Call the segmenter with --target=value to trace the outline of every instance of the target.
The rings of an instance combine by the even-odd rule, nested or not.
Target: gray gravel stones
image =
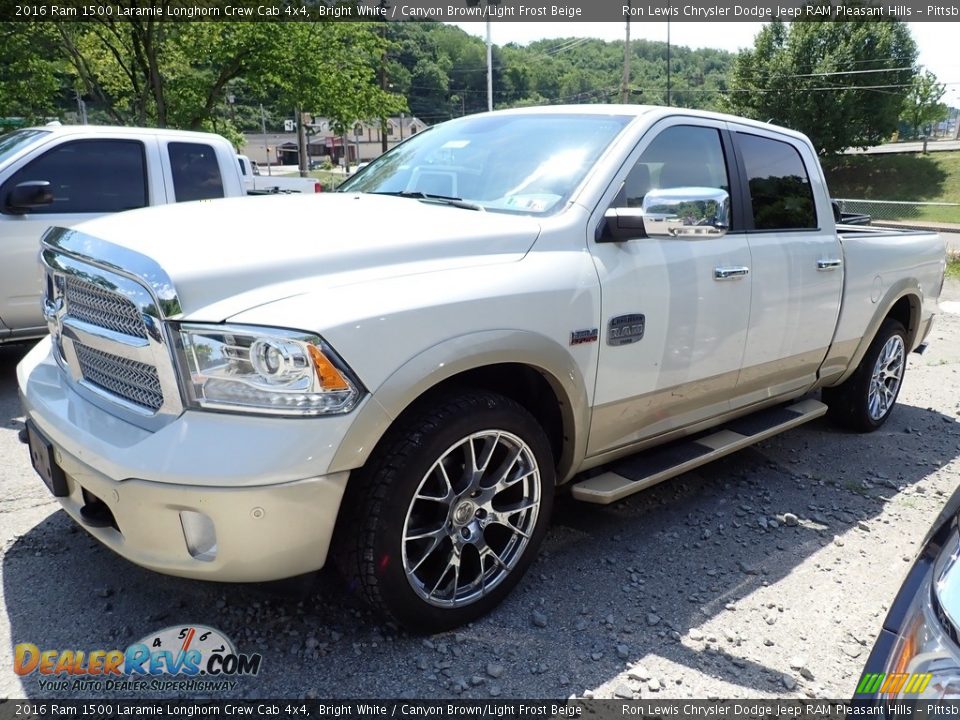
[[[541,628],[546,628],[548,624],[548,619],[546,615],[538,610],[534,610],[531,617],[531,620],[534,626]]]
[[[486,665],[486,674],[490,677],[494,679],[498,679],[502,677],[505,671],[505,667],[501,664],[491,662]]]

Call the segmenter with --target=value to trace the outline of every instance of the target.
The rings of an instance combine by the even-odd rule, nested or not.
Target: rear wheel
[[[340,568],[375,606],[412,630],[434,632],[461,625],[488,612],[510,592],[532,561],[548,525],[555,481],[551,448],[542,428],[522,406],[503,396],[484,392],[468,392],[442,401],[409,420],[389,438],[367,467],[351,480],[351,490],[344,502],[345,515],[338,530]]]
[[[872,432],[884,424],[892,411],[902,385],[906,364],[906,330],[900,322],[888,318],[884,322],[853,375],[840,386],[823,389],[823,400],[828,404],[830,417],[840,425],[861,432]]]

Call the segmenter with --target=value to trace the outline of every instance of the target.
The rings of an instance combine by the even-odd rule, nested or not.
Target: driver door
[[[647,237],[639,230],[636,237],[612,241],[601,234],[589,243],[601,285],[601,345],[588,456],[598,455],[721,415],[730,409],[730,397],[735,390],[746,344],[751,298],[750,251],[735,201],[730,231],[721,236]],[[725,123],[678,117],[659,123],[643,137],[616,181],[620,188],[609,207],[639,207],[649,189],[688,188],[718,188],[729,193],[735,166]],[[623,345],[617,337],[617,327],[632,317],[633,327],[643,325],[642,335]]]

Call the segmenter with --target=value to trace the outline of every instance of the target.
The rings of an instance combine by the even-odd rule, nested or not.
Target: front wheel
[[[374,606],[414,631],[436,632],[463,624],[488,612],[511,591],[534,558],[548,525],[555,484],[553,461],[549,440],[536,420],[522,406],[503,396],[485,392],[467,392],[440,402],[416,415],[394,432],[364,470],[351,480],[352,490],[344,502],[350,521],[342,518],[337,539],[348,551],[336,553],[341,569]]]
[[[830,417],[840,425],[859,432],[873,432],[885,423],[893,409],[902,385],[907,360],[906,331],[900,322],[888,318],[884,322],[853,375],[838,387],[823,389],[823,400],[828,404]]]

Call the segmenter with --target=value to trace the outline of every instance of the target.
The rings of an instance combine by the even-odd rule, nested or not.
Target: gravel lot
[[[44,648],[112,649],[172,624],[199,623],[214,626],[232,637],[241,652],[263,652],[262,672],[220,697],[514,697],[749,697],[780,696],[849,697],[886,611],[921,538],[960,478],[960,287],[954,284],[927,354],[912,357],[898,408],[883,430],[867,437],[842,433],[820,420],[659,486],[612,507],[588,506],[561,497],[542,555],[514,595],[491,616],[459,631],[429,638],[412,637],[380,623],[327,572],[314,579],[268,585],[218,585],[161,576],[131,565],[99,546],[61,512],[29,465],[27,452],[15,436],[22,423],[13,370],[23,350],[0,349],[0,574],[0,693],[4,697],[53,697],[31,675],[24,681],[12,671],[12,648],[18,642],[32,642]]]

